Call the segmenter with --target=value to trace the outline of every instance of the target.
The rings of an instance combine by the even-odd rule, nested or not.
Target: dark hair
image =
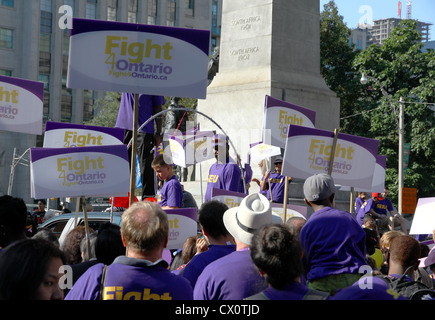
[[[37,290],[43,280],[50,262],[51,258],[60,258],[64,264],[66,262],[62,251],[51,242],[41,239],[26,239],[15,242],[2,251],[0,258],[0,299],[7,300],[29,300],[36,299]]]
[[[116,257],[120,256],[125,254],[125,248],[122,242],[121,234],[120,230],[120,226],[109,222],[102,224],[98,230],[98,234],[95,247],[95,252],[97,260],[105,264],[111,264]]]
[[[198,220],[200,224],[209,235],[214,238],[218,238],[220,236],[227,236],[228,232],[223,222],[223,217],[224,213],[228,210],[228,206],[220,201],[215,200],[211,200],[204,203],[201,207],[199,211],[199,215]]]
[[[251,257],[254,263],[259,270],[265,272],[265,279],[275,289],[282,289],[302,274],[303,270],[301,258],[301,254],[302,250],[298,240],[290,231],[286,225],[282,224],[272,224],[263,227],[257,231],[253,238],[250,249]]]
[[[15,198],[8,195],[0,196],[0,225],[6,226],[13,236],[17,236],[25,233],[26,224],[27,220],[27,208],[25,202],[20,198]],[[4,247],[8,245],[11,240],[1,236],[0,242],[0,246]]]

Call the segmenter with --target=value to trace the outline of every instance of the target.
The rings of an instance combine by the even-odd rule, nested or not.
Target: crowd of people
[[[108,222],[87,236],[83,226],[72,230],[61,245],[49,230],[41,230],[31,237],[26,236],[27,208],[23,200],[9,196],[0,196],[0,298],[4,300],[37,300],[42,299],[87,300],[366,300],[384,300],[433,299],[435,295],[432,273],[435,268],[435,252],[400,230],[386,230],[381,236],[375,219],[367,213],[362,225],[351,213],[334,208],[335,186],[332,177],[326,174],[317,174],[306,179],[303,187],[305,202],[315,211],[308,219],[294,217],[285,222],[272,213],[270,200],[260,193],[248,194],[237,207],[229,208],[223,203],[212,199],[203,203],[198,212],[199,233],[187,239],[185,245],[174,253],[172,261],[168,262],[162,257],[168,240],[169,225],[167,216],[160,204],[148,201],[136,202],[123,212],[121,227]],[[375,253],[381,252],[381,260]]]
[[[316,174],[306,179],[303,185],[304,201],[314,211],[308,218],[294,217],[284,221],[272,212],[272,203],[283,203],[285,184],[291,182],[292,178],[281,176],[282,158],[277,156],[273,161],[275,171],[263,170],[262,180],[252,179],[252,170],[241,170],[239,164],[229,157],[228,137],[215,135],[214,142],[216,162],[210,167],[205,200],[198,212],[198,233],[187,238],[183,247],[172,252],[170,261],[164,258],[169,232],[168,217],[164,210],[184,207],[183,190],[171,164],[167,163],[164,156],[152,156],[152,145],[162,140],[154,134],[155,125],[151,122],[139,135],[139,156],[143,189],[142,200],[130,205],[122,214],[121,226],[108,222],[96,230],[87,230],[80,225],[69,232],[61,245],[50,230],[31,228],[34,232],[29,233],[28,210],[23,200],[9,196],[0,196],[0,300],[355,300],[431,300],[435,298],[433,274],[435,270],[435,251],[408,234],[403,218],[396,212],[387,197],[388,189],[369,198],[363,193],[357,198],[354,214],[335,208],[336,187],[333,178],[327,174]],[[117,126],[126,130],[125,143],[131,140],[132,95],[123,93]],[[162,98],[143,95],[139,96],[140,109],[139,126],[153,114],[161,110]],[[214,188],[246,193],[240,205],[230,208],[225,204],[213,199]],[[257,182],[260,192],[248,192],[249,182]],[[156,192],[154,174],[163,182],[160,192]],[[42,201],[35,216],[42,219],[45,209]],[[156,120],[157,130],[162,130],[162,122]],[[148,201],[158,193],[157,201]]]

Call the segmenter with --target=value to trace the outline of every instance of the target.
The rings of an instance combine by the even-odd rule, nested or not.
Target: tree
[[[116,122],[120,104],[121,97],[121,93],[115,92],[106,92],[106,95],[104,99],[100,99],[96,101],[94,107],[96,115],[92,120],[86,122],[85,124],[89,125],[105,127],[115,127]]]
[[[335,92],[340,99],[340,118],[345,119],[340,122],[340,132],[352,133],[359,128],[361,132],[365,128],[359,119],[354,117],[347,117],[354,114],[357,107],[358,100],[361,94],[362,87],[359,82],[359,78],[353,67],[353,62],[357,54],[354,45],[349,45],[350,30],[343,21],[343,17],[338,13],[338,9],[334,1],[330,1],[329,3],[325,4],[320,16],[320,24],[321,74],[325,80],[330,89]]]
[[[405,100],[405,141],[411,143],[411,150],[409,166],[404,183],[405,187],[413,187],[418,189],[419,197],[432,196],[435,189],[435,160],[435,121],[434,110],[426,103],[435,103],[435,51],[422,52],[421,34],[417,30],[417,22],[412,20],[404,20],[390,35],[382,46],[373,45],[358,54],[354,62],[354,68],[358,70],[360,75],[363,71],[377,80],[369,83],[366,87],[367,95],[362,97],[371,105],[375,100],[379,106],[364,117],[369,120],[370,124],[367,128],[366,136],[380,140],[379,154],[387,155],[386,185],[390,186],[393,201],[397,200],[398,154],[398,102],[402,96]],[[381,94],[384,89],[386,94]]]

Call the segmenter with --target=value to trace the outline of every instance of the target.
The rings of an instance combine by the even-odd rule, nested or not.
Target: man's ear
[[[304,197],[304,202],[310,207],[312,207],[311,203],[305,198]]]

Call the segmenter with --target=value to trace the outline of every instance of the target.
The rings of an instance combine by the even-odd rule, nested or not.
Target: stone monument
[[[226,131],[243,130],[248,133],[253,128],[260,132],[263,124],[264,104],[266,95],[316,111],[316,128],[334,131],[339,125],[339,99],[327,86],[320,73],[320,7],[319,0],[239,0],[235,1],[223,1],[222,26],[218,72],[208,88],[207,98],[198,102],[198,110],[213,118]],[[210,127],[206,120],[199,117],[201,128]],[[252,142],[261,141],[261,134],[254,136],[250,133]]]
[[[316,111],[316,128],[332,131],[339,126],[340,102],[335,93],[330,90],[320,73],[320,0],[239,0],[233,1],[223,0],[221,40],[219,47],[219,70],[208,87],[206,99],[198,101],[198,110],[213,118],[228,135],[233,142],[241,159],[245,162],[250,143],[261,141],[263,124],[265,99],[266,95]],[[303,204],[303,197],[301,185],[302,181],[294,181],[290,187],[290,198],[297,198],[296,203]],[[202,129],[219,130],[203,117],[197,116]],[[255,178],[261,175],[256,163],[251,163]],[[202,166],[202,175],[206,181],[208,173],[208,166]],[[256,185],[252,183],[250,193],[258,191]]]

